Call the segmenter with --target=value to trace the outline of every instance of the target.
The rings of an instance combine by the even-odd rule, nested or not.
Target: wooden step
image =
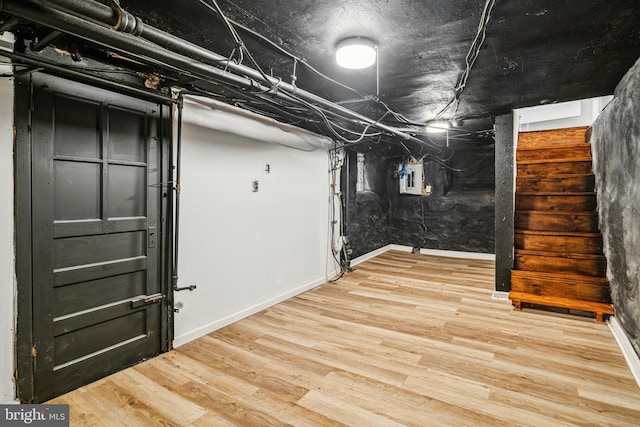
[[[584,160],[592,160],[591,149],[591,145],[587,143],[580,143],[572,145],[564,145],[540,147],[522,149],[518,149],[516,153],[516,159],[519,164],[553,162],[561,161]]]
[[[544,163],[517,164],[517,176],[522,177],[545,177],[563,175],[578,175],[592,174],[592,164],[591,160],[583,160],[579,161],[553,162]]]
[[[516,249],[520,249],[561,253],[602,254],[602,236],[598,233],[568,232],[538,231],[526,230],[515,230],[514,237],[514,245]]]
[[[577,147],[592,146],[588,141],[566,141],[564,142],[551,142],[548,144],[544,144],[533,146],[518,146],[516,151],[523,152],[530,151],[551,150]]]
[[[528,293],[543,296],[541,295],[576,299],[593,302],[610,303],[609,283],[606,277],[597,277],[581,275],[570,273],[558,273],[520,270],[512,270],[511,279],[511,290],[515,291]]]
[[[576,212],[519,210],[515,212],[515,229],[521,229],[543,231],[561,231],[584,232],[598,232],[598,217],[596,212]]]
[[[543,251],[517,250],[516,248],[514,256],[515,269],[520,270],[544,272],[571,273],[582,275],[597,277],[606,277],[606,260],[604,256],[592,254],[559,253]]]
[[[596,321],[603,322],[604,318],[604,314],[614,314],[614,310],[611,304],[577,300],[572,298],[566,298],[543,296],[515,291],[510,291],[509,296],[517,310],[522,308],[522,303],[528,303],[552,307],[557,307],[596,313]]]
[[[516,179],[516,192],[531,192],[535,191],[540,192],[593,192],[595,183],[594,174],[586,174],[584,175],[571,175],[551,177],[532,177],[518,176]]]
[[[586,212],[595,211],[597,204],[595,193],[590,193],[587,192],[583,193],[516,193],[515,199],[515,205],[516,211],[537,211],[580,212]]]
[[[519,132],[517,144],[518,149],[529,147],[539,146],[560,145],[570,143],[587,142],[586,135],[587,126],[583,127],[578,127],[563,129],[538,131],[524,132]]]

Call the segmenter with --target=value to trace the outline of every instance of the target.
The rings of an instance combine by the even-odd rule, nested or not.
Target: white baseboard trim
[[[495,254],[443,250],[425,249],[421,249],[420,254],[446,257],[474,259],[487,260],[491,260],[495,261]],[[412,252],[413,248],[409,246],[390,244],[356,258],[351,261],[351,265],[354,266],[377,256],[390,250],[396,250],[406,252]]]
[[[322,277],[304,285],[237,312],[224,317],[173,338],[173,347],[176,348],[196,339],[236,322],[277,304],[326,283],[328,277]],[[336,275],[337,271],[330,272],[329,278]]]
[[[356,258],[351,261],[351,266],[354,266],[375,257],[390,250],[392,245],[388,245],[381,248],[375,250]]]
[[[616,316],[611,316],[608,321],[608,325],[620,349],[624,356],[637,384],[640,388],[640,358],[633,347],[622,327],[615,317]]]
[[[425,249],[420,249],[421,254],[436,256],[459,258],[477,259],[484,260],[495,260],[495,254],[472,252],[457,251],[447,250]],[[408,252],[412,252],[413,248],[408,246],[398,245],[393,244],[388,246],[390,249]]]
[[[492,295],[492,299],[501,300],[509,300],[509,292],[503,291],[494,291]]]

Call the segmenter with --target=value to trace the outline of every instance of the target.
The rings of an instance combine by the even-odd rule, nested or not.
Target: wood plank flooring
[[[640,392],[607,326],[586,318],[530,310],[514,311],[509,301],[492,300],[494,262],[438,257],[391,251],[361,264],[337,283],[326,284],[156,358],[54,399],[52,403],[70,403],[72,426],[137,426],[164,425],[187,426],[341,426],[485,426],[640,425]]]

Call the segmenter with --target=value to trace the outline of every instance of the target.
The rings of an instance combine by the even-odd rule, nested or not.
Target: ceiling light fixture
[[[342,40],[336,47],[336,61],[339,66],[349,69],[363,69],[371,66],[376,62],[377,54],[376,44],[370,39],[359,37],[353,37]]]
[[[450,127],[450,123],[447,121],[443,120],[439,120],[437,121],[433,121],[428,123],[426,127],[426,131],[430,133],[443,133],[447,131]]]

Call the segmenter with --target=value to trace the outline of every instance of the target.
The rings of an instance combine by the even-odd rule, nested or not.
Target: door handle
[[[150,226],[152,227],[148,227],[148,247],[151,248],[155,248],[156,246],[156,227],[154,226]]]
[[[136,308],[148,305],[159,303],[167,296],[157,293],[152,295],[144,296],[136,300],[131,301],[131,308]]]

